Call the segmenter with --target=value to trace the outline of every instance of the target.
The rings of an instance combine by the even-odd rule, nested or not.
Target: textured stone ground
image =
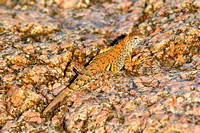
[[[106,132],[177,132],[196,132],[200,131],[200,4],[199,0],[113,0],[100,0],[96,3],[89,0],[70,0],[30,1],[22,0],[18,1],[10,0],[4,0],[0,2],[0,119],[0,128],[1,132],[93,132],[101,133]],[[132,60],[116,75],[105,73],[97,76],[97,80],[92,81],[56,106],[48,115],[43,116],[41,112],[56,95],[69,84],[75,75],[70,64],[71,60],[86,64],[98,53],[99,49],[108,47],[125,35],[129,33],[136,25],[148,38],[145,44],[135,47],[132,53]]]

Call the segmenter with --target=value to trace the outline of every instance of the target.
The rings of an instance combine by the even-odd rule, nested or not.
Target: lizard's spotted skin
[[[65,97],[70,95],[72,91],[78,89],[86,84],[91,81],[91,80],[96,74],[105,72],[106,71],[112,71],[114,74],[120,71],[124,65],[125,61],[130,60],[131,58],[131,54],[132,48],[139,44],[145,38],[140,32],[134,31],[129,34],[121,41],[116,45],[101,53],[95,57],[94,58],[88,66],[84,68],[83,66],[77,63],[73,62],[73,66],[75,66],[75,68],[79,73],[79,74],[73,83],[72,83],[65,89],[48,105],[43,112],[43,114],[45,114],[53,107]]]

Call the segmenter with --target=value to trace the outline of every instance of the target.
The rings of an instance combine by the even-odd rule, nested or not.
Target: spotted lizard
[[[88,66],[84,67],[85,66],[78,64],[80,63],[73,62],[72,61],[73,65],[78,72],[79,74],[76,79],[57,96],[48,106],[44,109],[43,114],[45,114],[50,110],[59,102],[64,98],[69,95],[75,90],[76,90],[90,82],[95,75],[106,71],[110,71],[114,73],[115,74],[121,70],[124,65],[125,62],[131,60],[131,56],[132,48],[139,44],[141,41],[145,39],[145,38],[140,32],[136,31],[133,31],[129,34],[122,40],[119,43],[104,51],[95,57],[93,59]]]

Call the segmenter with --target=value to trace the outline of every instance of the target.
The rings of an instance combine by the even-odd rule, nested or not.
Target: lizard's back
[[[122,51],[119,50],[121,49],[116,49],[116,47],[114,47],[109,50],[102,53],[96,56],[93,60],[86,68],[86,70],[92,72],[94,74],[100,73],[106,71],[111,71],[115,73],[116,73],[122,68],[124,63],[123,59],[122,60],[119,58],[123,58],[123,55]]]

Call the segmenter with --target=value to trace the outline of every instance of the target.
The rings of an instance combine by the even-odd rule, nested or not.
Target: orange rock
[[[12,82],[16,77],[16,75],[14,74],[8,74],[4,76],[3,79],[4,82]]]
[[[26,121],[32,122],[36,122],[36,123],[40,124],[44,121],[42,120],[44,119],[40,118],[40,113],[39,112],[27,111],[23,113],[24,118],[25,116]]]

